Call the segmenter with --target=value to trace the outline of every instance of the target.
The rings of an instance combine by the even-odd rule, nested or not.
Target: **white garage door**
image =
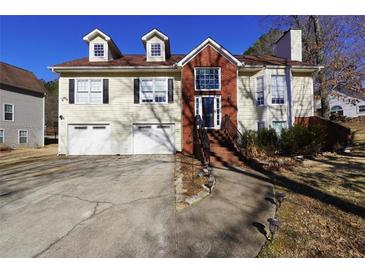
[[[133,124],[133,154],[175,154],[175,149],[174,124]]]
[[[104,155],[111,154],[111,126],[108,124],[82,124],[78,125],[68,125],[68,155]]]

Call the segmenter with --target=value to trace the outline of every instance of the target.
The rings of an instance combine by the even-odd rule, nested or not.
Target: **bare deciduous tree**
[[[278,16],[266,17],[266,23],[270,23],[270,28],[274,27],[281,28],[298,28],[302,30],[303,34],[303,61],[316,65],[324,65],[324,69],[317,73],[315,80],[315,88],[317,95],[321,96],[322,116],[326,117],[329,113],[328,102],[328,95],[335,91],[339,91],[343,89],[355,92],[363,92],[362,84],[365,78],[365,38],[365,16],[318,16],[314,15],[304,16]]]

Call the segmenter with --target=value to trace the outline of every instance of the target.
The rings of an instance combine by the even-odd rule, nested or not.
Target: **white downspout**
[[[294,123],[292,115],[292,74],[291,67],[289,66],[287,66],[285,70],[286,70],[286,74],[287,92],[287,106],[288,126],[289,128],[293,126]]]

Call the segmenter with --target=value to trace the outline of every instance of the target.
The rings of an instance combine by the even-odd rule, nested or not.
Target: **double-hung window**
[[[0,129],[0,144],[3,144],[4,142],[4,129]]]
[[[18,133],[18,138],[19,144],[27,144],[28,142],[28,131],[26,130],[19,130]]]
[[[140,86],[140,99],[142,103],[167,103],[167,98],[168,88],[167,79],[165,78],[151,78],[147,79],[141,79]]]
[[[262,76],[257,78],[256,79],[256,105],[259,106],[263,106],[264,104],[264,77]]]
[[[10,104],[4,104],[4,120],[9,121],[14,121],[14,105]]]
[[[365,113],[365,105],[359,105],[358,108],[358,112],[361,113]]]
[[[195,89],[198,90],[220,90],[221,86],[221,81],[220,68],[195,68]]]
[[[161,44],[159,43],[152,43],[150,46],[150,53],[151,57],[160,57],[161,55]]]
[[[102,89],[102,80],[98,79],[78,79],[77,82],[77,86],[75,95],[76,99],[76,101],[75,99],[76,104],[102,104],[103,100]]]
[[[272,100],[272,104],[284,104],[285,92],[286,88],[285,87],[286,84],[285,77],[284,75],[273,75],[271,78],[271,88]]]
[[[95,43],[94,46],[94,56],[97,57],[103,57],[105,56],[104,45],[103,43]]]

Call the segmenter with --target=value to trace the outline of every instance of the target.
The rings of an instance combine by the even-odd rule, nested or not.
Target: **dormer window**
[[[105,53],[104,48],[104,44],[100,43],[95,43],[94,46],[94,57],[104,57],[105,54],[103,53]]]
[[[160,57],[161,55],[161,44],[159,43],[151,43],[151,57]]]

